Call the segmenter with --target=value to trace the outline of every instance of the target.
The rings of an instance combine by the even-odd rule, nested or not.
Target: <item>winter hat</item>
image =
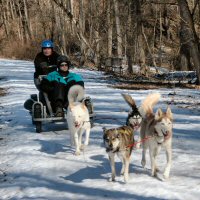
[[[60,64],[63,63],[67,63],[69,69],[71,67],[71,63],[68,58],[67,56],[62,55],[58,57],[57,60],[57,67],[60,68]]]

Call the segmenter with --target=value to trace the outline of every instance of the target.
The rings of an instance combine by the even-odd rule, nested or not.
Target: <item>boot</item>
[[[56,108],[55,117],[64,117],[64,113],[62,108],[60,107],[58,107]]]
[[[58,100],[57,100],[55,104],[55,117],[64,117],[64,114],[62,101]]]

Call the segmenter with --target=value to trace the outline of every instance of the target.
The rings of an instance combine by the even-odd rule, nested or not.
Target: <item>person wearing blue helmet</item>
[[[52,41],[50,40],[44,40],[43,42],[42,40],[41,46],[42,50],[36,56],[34,60],[35,71],[34,76],[34,82],[37,88],[39,89],[40,81],[39,83],[38,77],[41,75],[46,75],[51,72],[57,69],[49,66],[55,66],[57,63],[57,59],[60,55],[56,52],[54,50],[54,45]]]

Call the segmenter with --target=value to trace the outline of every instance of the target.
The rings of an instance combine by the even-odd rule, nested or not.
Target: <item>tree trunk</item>
[[[74,6],[74,0],[69,0],[69,9],[73,17],[74,13],[74,8],[73,10]],[[73,25],[72,21],[70,21],[71,27],[71,31],[73,35],[75,33],[74,28],[74,23]]]
[[[83,0],[79,0],[79,5],[80,7],[79,14],[80,28],[83,35],[85,31],[85,15],[84,4]],[[86,46],[83,40],[81,40],[81,53],[80,66],[83,66],[85,62]]]
[[[60,37],[61,35],[60,40],[60,45],[62,54],[67,55],[66,46],[66,40],[65,33],[67,28],[65,24],[65,19],[63,10],[60,10],[59,14],[60,16],[60,33],[61,31],[60,35],[61,33]]]
[[[111,14],[111,1],[109,0],[107,0],[107,17],[108,31],[108,35],[107,50],[107,57],[112,57],[112,42],[113,28],[113,24]]]
[[[72,22],[75,26],[74,27],[76,28],[75,32],[76,30],[76,34],[79,40],[84,42],[86,46],[92,50],[91,46],[86,37],[84,36],[83,31],[81,28],[81,26],[80,22],[76,20],[72,14],[69,9],[64,6],[63,2],[61,2],[58,0],[53,0],[60,8],[64,10],[64,11],[67,15],[68,17]]]
[[[119,11],[118,0],[113,0],[114,5],[115,17],[116,28],[117,34],[117,56],[120,58],[122,58],[123,53],[122,48],[122,41],[121,26],[119,16]]]
[[[194,66],[196,70],[197,76],[197,83],[200,84],[200,58],[198,37],[197,38],[196,32],[194,26],[194,22],[188,6],[188,4],[186,0],[179,0],[178,3],[179,3],[181,20],[181,27],[180,36],[181,44],[184,44],[186,48],[189,48],[190,56],[192,58]]]
[[[27,0],[23,0],[24,7],[23,5],[24,9],[22,13],[23,13],[24,22],[25,30],[27,31],[25,31],[27,36],[26,37],[27,40],[32,39],[32,32],[30,26],[30,21],[28,15],[27,4]]]
[[[93,2],[93,8],[92,8],[94,15],[94,19],[92,23],[94,27],[94,36],[93,40],[95,45],[94,47],[95,51],[94,58],[93,57],[94,61],[94,62],[98,67],[100,63],[100,42],[99,25],[99,16],[100,12],[98,8],[100,7],[100,2],[95,0],[91,1]],[[92,53],[91,51],[90,53]]]
[[[3,22],[5,30],[6,36],[9,37],[9,29],[8,25],[5,11],[1,11],[3,12]]]

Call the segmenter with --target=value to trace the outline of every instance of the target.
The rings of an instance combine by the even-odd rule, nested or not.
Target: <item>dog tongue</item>
[[[80,125],[79,124],[75,124],[75,126],[77,129]]]
[[[136,131],[138,130],[140,126],[138,125],[136,125],[133,127],[135,132]]]
[[[168,136],[169,135],[169,131],[166,131],[165,134],[165,136]]]

